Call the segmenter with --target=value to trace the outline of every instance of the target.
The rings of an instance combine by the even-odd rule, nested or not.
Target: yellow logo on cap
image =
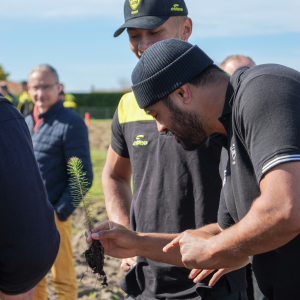
[[[183,8],[180,8],[178,4],[174,4],[172,8],[171,7],[171,11],[183,11]]]
[[[135,10],[136,12],[136,10],[139,5],[141,1],[142,0],[129,0],[130,6],[134,12]]]

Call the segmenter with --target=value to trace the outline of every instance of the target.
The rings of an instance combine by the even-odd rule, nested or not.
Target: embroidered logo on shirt
[[[144,139],[144,135],[138,135],[136,138],[136,139],[133,144],[133,146],[144,146],[148,145],[148,143],[150,142],[146,141],[140,139]]]
[[[141,1],[142,0],[129,0],[130,6],[131,7],[133,11],[132,10],[131,14],[135,14],[138,13],[137,7],[138,7]]]
[[[171,11],[183,11],[183,8],[180,8],[178,4],[174,4],[172,8],[171,7]]]
[[[235,144],[233,144],[230,149],[232,158],[232,164],[234,165],[236,162],[236,155]]]

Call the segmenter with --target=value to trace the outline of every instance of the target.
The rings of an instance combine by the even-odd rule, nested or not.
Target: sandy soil
[[[124,295],[123,291],[118,287],[118,283],[125,274],[120,268],[121,260],[109,257],[106,257],[104,269],[107,275],[108,281],[108,287],[102,287],[101,282],[96,275],[92,274],[91,270],[88,268],[83,254],[87,247],[84,234],[85,230],[84,225],[84,216],[82,208],[77,208],[72,216],[72,222],[73,232],[72,243],[74,255],[74,263],[76,271],[78,284],[78,299],[112,299],[114,300],[123,299]],[[91,149],[103,150],[107,150],[110,143],[110,130],[111,122],[107,121],[102,122],[91,122],[89,132]],[[92,208],[93,209],[96,222],[102,222],[107,218],[103,201],[97,201]],[[48,299],[53,300],[57,300],[57,294],[50,282],[51,278],[51,272],[48,275]]]

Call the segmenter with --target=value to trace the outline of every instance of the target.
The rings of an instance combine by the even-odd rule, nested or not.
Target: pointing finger
[[[181,235],[180,235],[174,239],[168,244],[163,248],[163,252],[168,252],[173,249],[179,246],[179,242],[181,238]]]

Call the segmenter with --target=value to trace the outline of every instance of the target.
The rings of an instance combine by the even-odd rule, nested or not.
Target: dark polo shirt
[[[112,138],[111,145],[114,151],[124,158],[130,158],[133,177],[133,196],[131,208],[131,228],[136,231],[141,232],[179,233],[185,230],[198,228],[208,224],[217,222],[217,216],[221,186],[221,180],[219,174],[219,165],[221,150],[220,144],[210,139],[198,150],[190,152],[186,151],[175,141],[174,137],[159,134],[155,120],[139,108],[132,92],[124,96],[120,102],[112,123]],[[158,262],[139,256],[136,264],[120,283],[121,288],[132,297],[138,299],[200,299],[205,290],[209,289],[207,285],[209,277],[200,283],[196,284],[188,277],[190,270]],[[214,289],[229,287],[227,293],[246,290],[244,270],[240,270],[223,276]]]
[[[221,228],[226,229],[239,221],[248,213],[254,200],[260,196],[260,182],[266,172],[279,164],[300,161],[300,73],[292,69],[279,65],[270,64],[257,66],[253,68],[243,67],[239,69],[233,74],[228,87],[226,101],[223,114],[220,120],[224,125],[228,134],[228,139],[222,151],[220,168],[223,185],[218,216],[218,222]],[[260,289],[270,300],[299,299],[300,295],[299,273],[300,259],[299,251],[300,247],[300,235],[287,244],[275,250],[252,257],[252,264]]]

